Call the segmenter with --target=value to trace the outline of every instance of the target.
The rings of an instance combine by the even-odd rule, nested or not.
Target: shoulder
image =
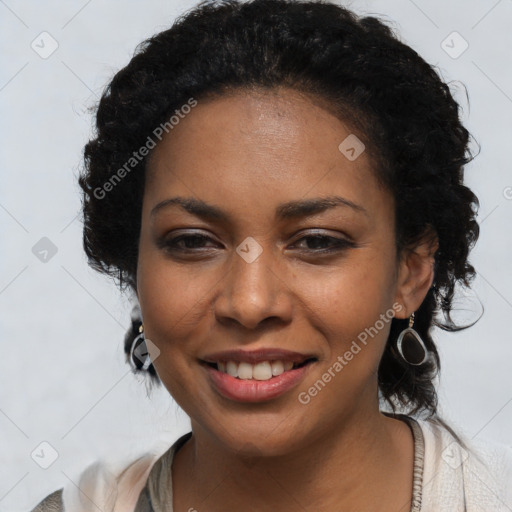
[[[134,512],[145,512],[154,508],[158,510],[169,510],[169,504],[173,503],[172,474],[172,466],[174,457],[176,453],[192,436],[192,431],[180,437],[163,455],[161,455],[155,462],[150,471],[144,491],[140,495],[139,501]]]
[[[83,512],[93,510],[100,510],[104,512],[111,512],[120,510],[130,512],[134,510],[140,494],[146,483],[149,474],[155,462],[162,456],[162,452],[169,451],[169,444],[160,443],[149,451],[128,460],[115,461],[99,460],[85,468],[74,481],[76,485],[71,483],[45,497],[31,512]]]
[[[512,509],[512,447],[485,440],[471,440],[463,432],[457,432],[441,419],[435,418],[426,420],[417,420],[424,436],[424,455],[423,493],[425,500],[436,504],[440,510],[450,510],[436,501],[442,499],[444,503],[466,503],[468,512],[489,510],[498,511]]]
[[[63,512],[63,506],[62,495],[63,489],[58,489],[60,490],[55,491],[42,500],[31,512]]]

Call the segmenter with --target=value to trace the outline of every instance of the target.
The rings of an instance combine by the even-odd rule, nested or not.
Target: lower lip
[[[226,373],[217,370],[211,367],[206,367],[214,387],[218,393],[231,400],[241,402],[263,402],[277,397],[282,395],[294,387],[301,381],[311,365],[310,363],[302,367],[295,369],[286,371],[282,374],[265,381],[260,381],[252,379],[246,380],[235,378]]]

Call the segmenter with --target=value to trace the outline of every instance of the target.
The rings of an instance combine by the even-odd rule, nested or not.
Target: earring
[[[397,349],[401,357],[409,364],[415,366],[419,366],[425,363],[428,359],[428,351],[423,341],[417,331],[413,329],[415,315],[413,312],[409,320],[409,326],[403,330],[398,337],[397,342]]]
[[[152,362],[151,361],[144,334],[144,328],[142,322],[139,328],[139,333],[132,343],[130,356],[137,369],[139,369],[143,371],[147,371]]]

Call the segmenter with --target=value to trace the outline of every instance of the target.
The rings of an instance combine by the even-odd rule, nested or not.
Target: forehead
[[[156,201],[175,188],[204,199],[228,192],[243,195],[248,203],[255,202],[261,204],[263,195],[269,199],[285,192],[291,197],[331,195],[336,188],[339,192],[348,191],[353,197],[370,194],[370,188],[379,189],[372,162],[363,146],[364,135],[355,135],[350,127],[333,114],[326,103],[318,98],[303,94],[291,89],[283,88],[270,90],[240,91],[201,101],[166,134],[153,150],[147,165],[146,190]]]

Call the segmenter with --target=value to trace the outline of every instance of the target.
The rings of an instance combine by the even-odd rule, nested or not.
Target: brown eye
[[[157,243],[159,247],[168,251],[193,252],[198,249],[208,249],[212,246],[206,246],[207,242],[212,242],[218,245],[214,240],[209,237],[202,234],[183,234],[185,235],[180,235],[173,238],[164,238]]]
[[[306,247],[300,248],[307,251],[320,252],[332,252],[342,250],[356,245],[349,240],[340,238],[323,235],[309,235],[300,239],[296,244],[299,242],[306,241]]]

